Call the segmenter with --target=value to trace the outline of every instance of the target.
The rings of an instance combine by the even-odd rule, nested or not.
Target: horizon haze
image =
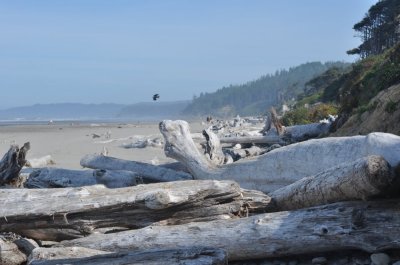
[[[80,1],[74,0],[65,2],[44,0],[40,1],[5,1],[0,4],[0,26],[2,33],[0,41],[0,85],[2,93],[0,109],[37,104],[62,103],[68,102],[92,104],[106,103],[127,104],[152,101],[151,96],[159,92],[161,101],[189,100],[203,92],[213,92],[222,87],[232,84],[242,84],[281,69],[287,69],[303,63],[315,61],[354,61],[356,57],[348,56],[345,51],[360,45],[360,40],[354,36],[353,25],[360,20],[376,0],[332,0],[322,1],[316,0],[250,1],[155,1]]]

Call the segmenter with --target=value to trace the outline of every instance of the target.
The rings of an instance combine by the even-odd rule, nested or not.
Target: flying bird
[[[154,94],[153,97],[154,102],[155,101],[159,98],[160,98],[159,94]]]

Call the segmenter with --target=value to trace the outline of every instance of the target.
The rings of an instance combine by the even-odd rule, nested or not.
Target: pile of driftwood
[[[188,123],[184,121],[162,121],[159,127],[164,138],[166,155],[176,159],[178,163],[158,166],[100,155],[86,155],[80,162],[87,170],[72,170],[52,168],[35,168],[25,180],[19,173],[26,162],[25,157],[29,144],[22,147],[12,146],[0,162],[0,181],[4,188],[0,190],[1,215],[0,222],[0,264],[11,265],[27,263],[31,265],[76,264],[84,265],[113,264],[224,264],[230,262],[355,249],[371,253],[400,248],[400,169],[400,136],[376,132],[365,136],[314,139],[288,145],[229,164],[224,163],[225,157],[221,147],[221,139],[209,129],[205,130],[205,152],[199,149],[191,136]],[[287,143],[288,135],[278,134],[274,136]]]

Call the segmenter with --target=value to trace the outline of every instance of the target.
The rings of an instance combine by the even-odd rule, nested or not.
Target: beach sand
[[[93,124],[65,123],[58,123],[56,122],[50,125],[12,125],[0,126],[0,155],[3,156],[8,150],[11,144],[15,143],[21,146],[26,142],[30,142],[31,148],[27,155],[27,159],[39,158],[50,154],[56,164],[51,167],[71,169],[81,169],[80,160],[85,154],[102,153],[104,146],[107,150],[109,156],[115,157],[123,159],[151,163],[159,163],[174,162],[174,160],[166,157],[162,147],[153,147],[125,149],[120,145],[131,143],[138,139],[142,139],[159,137],[164,140],[158,128],[158,123],[136,123],[132,124],[104,123]],[[206,126],[198,122],[190,123],[192,133],[201,132]],[[110,131],[111,137],[107,139],[105,135]],[[99,135],[99,138],[93,138],[93,134]]]

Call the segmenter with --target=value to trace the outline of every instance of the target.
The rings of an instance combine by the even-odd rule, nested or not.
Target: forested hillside
[[[205,115],[230,116],[238,114],[245,115],[262,114],[271,106],[275,106],[280,105],[284,102],[294,99],[304,91],[305,84],[311,79],[332,68],[340,69],[350,65],[342,62],[331,62],[325,63],[315,62],[307,63],[285,70],[278,71],[274,74],[268,74],[256,80],[240,85],[231,85],[220,89],[213,93],[203,93],[198,97],[194,98],[193,102],[184,110],[185,114],[194,115]]]

